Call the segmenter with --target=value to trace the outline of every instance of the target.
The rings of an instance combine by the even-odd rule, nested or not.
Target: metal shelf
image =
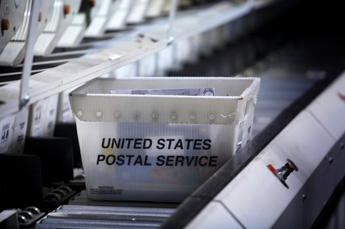
[[[79,57],[57,67],[41,72],[30,77],[29,88],[29,93],[30,99],[27,105],[29,105],[50,96],[64,91],[110,72],[121,67],[164,49],[169,45],[167,36],[168,22],[168,18],[163,18],[153,26],[145,26],[146,30],[140,29],[141,36],[135,36],[139,33],[131,33],[127,36],[123,36],[119,40],[112,43],[113,47],[103,49],[95,53]],[[249,13],[258,7],[251,1],[237,5],[227,2],[218,3],[206,8],[178,14],[174,22],[174,26],[171,32],[175,42],[186,39],[213,29],[230,22]],[[19,111],[19,103],[18,98],[20,94],[20,82],[16,81],[4,86],[0,88],[0,118],[14,113]],[[262,4],[260,0],[260,8]],[[271,2],[267,0],[267,4]]]

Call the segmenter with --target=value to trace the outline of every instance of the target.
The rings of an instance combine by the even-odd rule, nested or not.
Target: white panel
[[[42,100],[35,103],[30,106],[30,112],[29,119],[28,134],[29,136],[36,137],[43,136],[44,130],[44,118],[43,114],[45,114],[45,102],[46,101]]]
[[[57,44],[57,47],[73,47],[77,45],[82,41],[83,37],[86,27],[86,15],[83,13],[78,13],[78,14],[74,16],[73,20],[70,25],[69,25],[65,31]]]
[[[54,41],[55,37],[55,33],[42,33],[38,38],[36,41],[35,48],[35,55],[45,55],[53,50],[54,47],[52,45]]]
[[[154,76],[156,71],[157,62],[156,55],[150,55],[143,58],[139,61],[139,76]]]
[[[65,31],[65,32],[59,41],[57,45],[57,47],[73,47],[79,44],[82,39],[83,33],[85,30],[85,26],[81,25],[70,25]]]
[[[304,111],[294,119],[294,121],[287,126],[279,135],[275,140],[293,160],[300,163],[305,171],[307,176],[310,176],[330,150],[335,142],[332,138],[315,118],[308,112]]]
[[[315,115],[317,119],[321,121],[321,122],[333,137],[337,140],[343,135],[345,128],[345,74],[344,74],[338,79],[311,104],[307,109],[311,111]]]
[[[127,22],[130,23],[139,23],[144,21],[144,17],[148,8],[148,4],[150,3],[150,0],[135,0],[135,2],[132,7],[133,7],[127,19]]]
[[[104,32],[107,20],[107,17],[103,16],[98,16],[98,17],[93,19],[86,31],[84,35],[86,37],[95,37],[103,35],[103,31]]]
[[[106,28],[110,30],[120,29],[124,29],[126,27],[125,23],[129,12],[127,9],[116,9],[116,10],[112,15],[110,20],[109,20]]]
[[[26,137],[28,122],[29,111],[28,107],[25,107],[15,114],[14,129],[13,139],[11,145],[11,152],[14,153],[21,154],[23,151]]]
[[[210,202],[197,216],[197,217],[190,222],[186,227],[186,229],[192,229],[196,228],[201,229],[216,229],[225,228],[223,229],[230,228],[234,229],[239,228],[243,228],[238,223],[230,214],[221,204],[222,203],[214,202]]]
[[[70,106],[69,97],[69,93],[76,88],[71,88],[59,94],[58,106],[57,121],[58,122],[68,123],[75,122],[72,111]]]
[[[332,192],[335,187],[332,184],[332,178],[331,169],[329,161],[329,156],[327,156],[335,143],[334,138],[321,125],[309,111],[305,111],[296,118],[279,136],[276,140],[281,147],[293,158],[300,163],[299,168],[304,170],[309,178],[306,187],[306,196],[307,196],[305,217],[307,226],[310,227],[322,209]]]
[[[164,1],[160,0],[151,0],[149,7],[146,14],[147,17],[156,17],[160,16],[162,10],[164,6]]]
[[[313,117],[307,112],[303,111],[295,119],[282,133],[274,140],[216,197],[216,200],[222,201],[246,228],[268,228],[273,226],[273,225],[291,202],[312,173],[320,163],[333,145],[334,141]],[[295,163],[299,170],[292,172],[285,182],[290,188],[285,188],[267,167],[270,163],[276,170],[286,163],[286,159],[290,159]],[[301,222],[298,218],[295,223]]]
[[[42,114],[45,114],[44,133],[44,137],[45,136],[53,137],[54,133],[55,125],[57,117],[58,96],[58,94],[55,95],[50,97],[46,99],[46,105],[45,103],[46,108],[46,112]]]
[[[307,178],[303,172],[304,171],[293,172],[288,178],[286,182],[289,187],[289,189],[284,186],[267,167],[269,163],[277,169],[284,165],[288,156],[279,146],[273,144],[267,147],[218,195],[215,199],[219,201],[222,201],[246,228],[270,228],[279,217],[283,210],[287,207],[302,185],[302,184]]]

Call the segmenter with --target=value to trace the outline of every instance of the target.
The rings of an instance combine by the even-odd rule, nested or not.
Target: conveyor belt
[[[185,200],[178,208],[175,213],[163,226],[163,228],[181,228],[186,226],[201,210],[213,198],[234,178],[235,178],[246,165],[281,131],[285,128],[296,115],[300,112],[337,77],[343,72],[343,68],[345,61],[345,55],[339,56],[340,52],[344,52],[344,45],[339,37],[333,36],[328,36],[327,38],[323,37],[303,39],[296,45],[292,47],[288,45],[289,48],[283,48],[281,52],[268,56],[269,62],[264,68],[254,74],[261,77],[262,81],[254,118],[255,136],[251,143],[243,149],[231,159],[215,174]],[[318,55],[314,53],[314,47],[318,47]]]
[[[275,68],[276,64],[272,63],[259,74],[262,78],[262,82],[254,120],[254,133],[257,137],[253,141],[251,150],[245,149],[240,159],[236,158],[229,163],[226,170],[227,176],[222,178],[229,181],[240,169],[241,165],[237,162],[234,169],[234,162],[239,160],[242,161],[242,167],[249,161],[269,139],[288,123],[291,118],[306,104],[302,95],[309,90],[312,96],[321,91],[320,84],[314,85],[325,77],[323,72],[309,72],[304,69],[299,71],[290,71],[286,68]],[[157,203],[122,203],[98,201],[94,201],[87,199],[86,192],[84,191],[70,201],[70,205],[65,205],[60,209],[50,214],[38,224],[38,228],[53,228],[58,225],[62,228],[92,228],[96,227],[103,228],[118,228],[133,227],[156,228],[162,225],[175,211],[176,204],[169,205],[162,203],[157,208]],[[171,221],[178,222],[184,222],[175,220],[183,218],[181,214],[185,217],[197,210],[201,206],[207,202],[208,196],[216,193],[221,186],[218,176],[218,181],[214,181],[217,187],[211,190],[207,187],[212,181],[211,179],[196,192],[189,197],[179,209],[176,216],[171,218],[167,225],[181,226],[183,224],[171,224]],[[290,114],[281,115],[277,118],[280,113],[290,106]],[[192,204],[193,210],[189,207],[181,213],[181,209],[186,208],[187,204]],[[327,85],[325,80],[322,89]],[[282,55],[281,60],[287,56]],[[220,171],[218,175],[225,173]],[[313,99],[309,96],[307,100]],[[303,99],[295,100],[301,97]]]
[[[36,228],[109,228],[158,228],[174,211],[174,209],[164,208],[133,207],[112,207],[90,206],[68,205],[64,205],[56,210],[55,212],[51,213],[37,224]]]
[[[299,63],[295,63],[295,57],[301,55],[301,49],[295,49],[288,51],[284,47],[279,55],[274,54],[267,57],[272,60],[268,63],[266,63],[264,68],[254,74],[261,76],[262,82],[254,119],[254,135],[256,135],[250,146],[246,148],[218,172],[216,177],[212,178],[186,200],[178,209],[173,217],[169,218],[175,211],[176,205],[171,205],[167,207],[162,204],[161,208],[154,207],[158,203],[121,203],[96,201],[88,200],[84,191],[70,202],[73,206],[66,205],[59,209],[55,212],[48,215],[46,219],[42,220],[38,228],[49,228],[49,224],[55,226],[58,224],[62,227],[79,228],[88,224],[92,227],[98,226],[107,227],[160,227],[168,218],[167,227],[179,227],[186,224],[190,218],[192,213],[194,214],[214,195],[242,169],[263,147],[274,136],[287,125],[292,118],[302,109],[336,77],[340,72],[344,59],[338,59],[338,63],[333,63],[322,70],[314,70],[319,62],[318,58],[314,58],[306,52],[303,54],[305,58],[314,59],[316,65],[311,64],[312,61],[308,61],[308,64]],[[111,213],[107,213],[103,216],[98,218],[98,209],[109,209]],[[307,45],[303,45],[305,51],[311,47]],[[74,210],[68,210],[69,214],[61,213],[70,208]],[[86,207],[91,206],[108,206],[106,207]],[[148,214],[140,214],[146,210]],[[115,205],[128,206],[126,207],[119,207]],[[112,214],[117,214],[115,218]],[[133,223],[133,219],[138,220]],[[208,188],[211,184],[212,189]],[[153,208],[146,208],[149,206]]]
[[[132,227],[157,228],[166,222],[165,227],[183,227],[206,205],[209,199],[213,196],[242,169],[277,133],[283,129],[286,124],[334,79],[343,69],[344,63],[344,56],[332,58],[333,53],[329,51],[328,47],[340,47],[344,52],[344,48],[339,39],[331,37],[317,41],[311,40],[306,40],[288,45],[253,66],[250,75],[261,76],[262,82],[255,113],[253,135],[256,136],[250,146],[242,150],[241,154],[229,162],[226,167],[217,173],[216,179],[210,179],[175,210],[179,203],[168,205],[162,204],[158,208],[157,203],[117,203],[88,200],[83,192],[72,200],[69,205],[65,205],[51,213],[38,224],[36,228],[53,228],[57,227],[64,228],[121,228]],[[224,66],[218,68],[213,65],[206,72],[210,75],[224,75],[217,69],[224,69]],[[310,43],[317,44],[324,52],[315,56],[313,51],[313,47]],[[56,63],[53,56],[52,59],[41,66],[47,66],[57,64],[65,61],[58,58]],[[241,70],[237,69],[237,73],[248,74],[248,71],[244,71],[247,67],[253,65],[247,63]],[[204,73],[196,70],[194,75],[204,75]],[[222,51],[224,55],[217,53],[221,56],[226,56],[227,49]],[[228,63],[234,59],[223,61]],[[212,56],[204,60],[209,61]],[[181,75],[186,75],[182,70]],[[201,62],[200,66],[206,64]]]

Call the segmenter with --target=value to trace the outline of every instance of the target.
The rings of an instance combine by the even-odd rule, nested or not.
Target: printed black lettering
[[[116,164],[120,166],[120,165],[124,165],[125,161],[125,155],[121,155],[123,154],[119,155],[118,154]]]
[[[137,149],[141,149],[142,145],[141,146],[142,142],[143,139],[138,138],[140,139],[135,139],[134,142],[134,147],[132,148]]]
[[[167,156],[166,162],[166,166],[173,166],[174,164],[173,165],[174,160],[174,156]]]
[[[193,150],[201,150],[201,145],[202,139],[195,139],[194,142],[193,146]]]
[[[203,142],[204,146],[202,147],[204,150],[208,150],[211,149],[211,140],[209,139],[205,139]]]
[[[194,158],[196,157],[194,156],[190,156],[192,157],[186,156],[186,162],[187,166],[191,166]]]
[[[128,160],[128,164],[126,165],[130,165],[131,163],[131,159],[135,156],[133,155],[127,155]]]
[[[217,166],[217,164],[218,156],[210,156],[209,161],[209,166],[213,166],[211,167]]]
[[[157,158],[157,160],[156,165],[159,166],[163,166],[165,161],[165,156],[161,155],[160,154]]]
[[[124,144],[125,142],[123,138],[121,145],[121,147],[119,148],[123,149],[124,148]],[[121,140],[120,138],[119,140]]]
[[[171,146],[172,142],[176,139],[165,139],[169,142],[168,146],[168,149],[171,149]]]
[[[120,138],[117,142],[115,138],[113,138],[111,146],[111,148],[114,148],[114,144],[115,145],[117,149],[118,147],[119,149],[121,140]]]
[[[159,139],[157,142],[158,145],[155,147],[158,149],[164,149],[165,145],[165,140],[163,139]]]
[[[23,123],[20,123],[20,129],[23,129],[25,125],[25,122],[21,122]]]
[[[147,149],[151,148],[152,144],[152,140],[150,139],[144,139],[143,149]]]
[[[105,144],[105,138],[103,138],[102,141],[102,148],[106,149],[107,148],[109,147],[110,143],[110,139],[109,137],[106,147]]]
[[[183,166],[184,165],[184,161],[185,157],[183,156],[176,156],[175,165],[176,166],[180,164],[180,166]]]
[[[151,163],[148,162],[148,157],[146,154],[144,162],[144,166],[151,166]]]
[[[127,141],[127,149],[129,149],[132,141],[135,139],[131,138],[128,138],[126,139]]]
[[[179,149],[183,150],[183,146],[182,139],[179,139],[176,144],[174,148],[175,149],[179,148]]]
[[[201,156],[199,159],[199,165],[202,166],[206,166],[207,164],[207,156]],[[204,163],[202,163],[203,161],[201,160],[205,159],[204,162]]]
[[[143,165],[142,158],[139,154],[139,157],[138,155],[133,165],[135,165],[140,164],[138,165]]]
[[[97,158],[97,161],[96,163],[98,166],[100,161],[104,161],[105,159],[105,155],[99,154]]]
[[[187,141],[187,145],[186,149],[189,150],[190,148],[190,143],[194,140],[192,139],[185,139],[186,143]]]
[[[17,140],[17,142],[20,142],[24,140],[24,135],[18,135]]]
[[[106,159],[106,164],[109,165],[113,165],[115,163],[116,157],[113,155],[108,155]]]

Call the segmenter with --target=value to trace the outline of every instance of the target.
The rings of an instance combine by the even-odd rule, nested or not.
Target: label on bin
[[[175,95],[196,96],[214,96],[215,94],[215,89],[213,88],[191,88],[187,89],[152,89],[132,90],[113,90],[109,92],[112,94],[123,94],[142,95]]]
[[[180,201],[221,167],[233,154],[234,150],[233,134],[228,125],[177,124],[145,123],[120,123],[98,122],[80,122],[78,128],[79,135],[87,187],[89,198],[111,200],[135,200],[139,198],[151,200]]]
[[[0,153],[6,152],[8,149],[12,140],[13,128],[14,118],[13,116],[9,116],[0,120]]]

